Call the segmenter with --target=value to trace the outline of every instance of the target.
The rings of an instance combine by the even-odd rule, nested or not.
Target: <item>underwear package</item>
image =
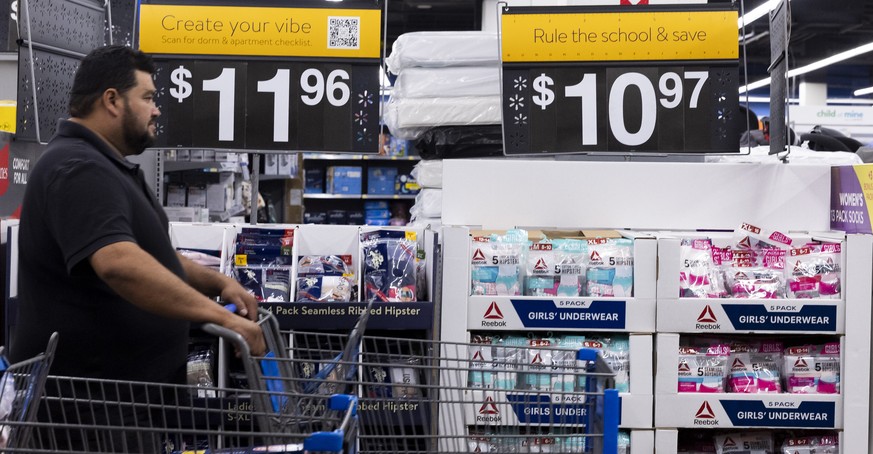
[[[784,273],[786,250],[770,248],[763,249],[758,252],[744,251],[734,251],[733,255],[734,259],[727,274],[728,284],[733,298],[757,299],[776,299],[785,297],[785,282]]]
[[[301,256],[298,262],[298,269],[296,301],[339,302],[351,302],[354,298],[354,274],[352,268],[352,256],[346,255],[316,256]]]
[[[715,437],[715,446],[717,454],[771,454],[775,453],[774,442],[772,435],[765,432],[759,432],[757,433],[731,433],[719,435]]]
[[[765,342],[761,343],[733,342],[730,347],[731,351],[730,362],[730,370],[728,380],[729,393],[778,393],[782,391],[780,370],[783,362],[783,352],[784,348],[781,342]]]
[[[253,294],[258,301],[265,302],[289,302],[289,297],[292,266],[291,255],[258,254],[256,250],[249,250],[250,253],[238,253],[235,257],[236,265],[234,269],[234,275],[236,279],[249,293]]]
[[[725,287],[724,276],[719,267],[723,255],[722,251],[714,252],[711,239],[682,239],[680,246],[680,297],[691,298],[722,298],[728,295]]]
[[[527,258],[525,296],[532,296],[555,297],[555,296],[574,297],[584,296],[585,291],[587,244],[581,240],[567,239],[557,239],[550,241],[531,244]]]
[[[786,392],[794,394],[840,394],[840,343],[829,343],[822,345],[811,345],[796,347],[791,347],[785,350],[784,359],[784,373],[786,377]]]
[[[841,245],[837,243],[824,243],[807,245],[790,251],[785,270],[787,279],[788,297],[802,299],[812,298],[841,299],[841,280],[840,276],[841,268]]]
[[[679,352],[678,377],[678,392],[703,393],[720,393],[725,392],[724,384],[729,367],[730,347],[726,344],[714,344],[707,348],[687,347],[680,347]]]
[[[587,289],[587,295],[597,297],[631,297],[633,286],[633,241],[628,239],[597,238],[588,240]]]
[[[362,234],[363,285],[365,301],[392,302],[410,302],[417,301],[417,281],[418,247],[415,231],[381,230]]]
[[[784,440],[780,453],[783,454],[839,454],[839,450],[838,437],[834,435],[823,435],[821,436],[795,437]]]
[[[518,296],[522,295],[524,267],[526,252],[529,246],[526,230],[511,230],[502,235],[494,234],[488,237],[474,237],[471,247],[472,286],[471,295],[506,296]]]

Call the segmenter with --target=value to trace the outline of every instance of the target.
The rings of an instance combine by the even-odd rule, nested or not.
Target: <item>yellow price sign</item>
[[[583,12],[568,8],[568,12],[530,13],[503,13],[501,36],[503,62],[631,61],[729,60],[738,58],[738,45],[737,14],[736,10],[656,11],[647,10]]]
[[[236,254],[235,257],[235,265],[238,266],[248,266],[247,259],[247,255],[243,254]]]
[[[350,58],[380,58],[382,13],[380,9],[318,8],[295,8],[240,6],[141,4],[140,9],[140,49],[147,53],[166,54],[259,56]]]
[[[405,231],[405,236],[406,240],[411,241],[417,241],[417,232],[413,231],[407,231],[406,233]]]

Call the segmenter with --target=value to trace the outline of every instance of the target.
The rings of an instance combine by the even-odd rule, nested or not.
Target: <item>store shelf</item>
[[[286,302],[264,302],[259,305],[274,314],[283,330],[297,329],[316,330],[351,330],[366,307],[368,303]],[[367,327],[369,329],[398,330],[427,330],[433,328],[434,302],[410,302],[408,303],[373,303]]]
[[[297,177],[290,175],[271,175],[259,174],[258,178],[260,182],[261,181],[285,180],[293,179]]]
[[[375,154],[369,154],[365,155],[359,154],[347,154],[315,153],[304,153],[304,160],[361,160],[384,161],[418,161],[422,158],[418,156],[386,156]]]
[[[168,172],[194,170],[201,170],[205,172],[239,172],[239,163],[237,162],[200,161],[173,161],[165,160],[163,163],[164,171]]]
[[[370,200],[414,200],[417,196],[413,194],[378,195],[364,194],[338,194],[316,193],[310,193],[308,194],[304,194],[304,199],[324,199],[328,200],[341,199],[346,199],[353,200],[357,199]]]
[[[647,451],[650,454],[654,452],[656,454],[677,454],[679,447],[679,431],[676,429],[659,429],[655,431],[654,448]],[[844,432],[837,432],[839,446],[845,446],[844,436]],[[632,450],[633,448],[633,438],[632,440]]]
[[[467,329],[472,330],[573,330],[623,332],[655,332],[655,298],[570,298],[546,299],[534,297],[514,297],[470,296],[467,306]]]

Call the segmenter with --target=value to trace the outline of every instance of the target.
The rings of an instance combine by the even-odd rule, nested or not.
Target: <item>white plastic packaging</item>
[[[456,67],[434,68],[406,68],[398,76],[395,81],[390,96],[404,99],[415,98],[463,97],[472,96],[500,96],[500,66],[490,66],[488,67]]]
[[[498,35],[494,33],[474,31],[448,31],[444,32],[417,32],[401,34],[394,42],[390,55],[385,59],[389,72],[396,74],[401,74],[405,68],[414,67],[480,66],[498,66],[500,61]]]
[[[424,188],[442,188],[443,170],[442,160],[423,160],[416,165],[411,172],[412,177]]]
[[[820,346],[812,345],[793,347],[786,349],[784,359],[784,372],[786,379],[786,392],[794,394],[840,394],[840,343],[829,343]]]
[[[404,140],[414,140],[419,138],[425,131],[434,127],[445,126],[490,125],[500,125],[502,120],[502,106],[500,96],[477,96],[473,97],[403,98],[391,97],[385,105],[383,120],[394,136]]]
[[[413,216],[427,218],[441,218],[442,212],[442,189],[422,189],[416,197],[415,204],[410,211]]]
[[[717,454],[776,454],[772,434],[759,432],[757,433],[732,433],[715,436],[715,443]]]
[[[705,393],[718,393],[725,392],[724,382],[728,374],[730,350],[729,346],[725,344],[716,344],[704,349],[689,347],[680,347],[678,370],[678,392]]]

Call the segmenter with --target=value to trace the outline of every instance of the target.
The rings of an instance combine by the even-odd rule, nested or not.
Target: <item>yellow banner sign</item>
[[[504,14],[502,18],[502,54],[504,62],[620,61],[709,60],[738,59],[737,11],[702,11],[668,12],[640,11],[635,12]]]
[[[167,5],[143,4],[140,8],[140,49],[147,53],[166,54],[268,56],[361,58],[380,58],[381,9],[343,9]]]

